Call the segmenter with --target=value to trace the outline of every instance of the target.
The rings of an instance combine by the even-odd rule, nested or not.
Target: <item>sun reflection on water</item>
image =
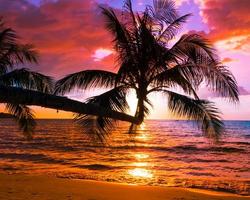
[[[148,141],[150,139],[148,135],[148,134],[143,133],[138,135],[135,137],[135,138],[142,141]]]
[[[131,166],[135,166],[135,168],[128,170],[128,174],[133,177],[136,178],[151,179],[153,176],[152,170],[145,168],[151,165],[148,161],[149,155],[145,153],[136,153],[132,156],[134,156],[136,161],[131,163]]]
[[[153,175],[150,170],[149,170],[142,168],[137,168],[133,169],[128,171],[128,172],[131,176],[135,177],[144,178],[152,178],[153,176]]]
[[[134,154],[134,157],[138,160],[145,159],[149,157],[149,155],[144,153],[138,153]]]
[[[150,137],[146,130],[146,126],[145,123],[142,123],[142,124],[138,126],[137,131],[137,135],[135,137],[137,140],[146,141],[150,140]]]
[[[146,126],[145,123],[143,123],[139,125],[139,130],[146,130]]]
[[[132,166],[141,167],[145,167],[150,165],[146,162],[134,162],[136,163],[132,163]]]

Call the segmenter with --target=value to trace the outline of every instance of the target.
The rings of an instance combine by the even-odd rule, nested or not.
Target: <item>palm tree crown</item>
[[[51,93],[53,89],[53,82],[51,78],[36,72],[33,72],[27,69],[23,68],[18,68],[14,69],[15,67],[29,63],[37,63],[37,54],[32,45],[26,44],[20,44],[17,36],[14,30],[5,27],[2,19],[0,19],[0,86],[16,87],[26,89],[44,92]],[[32,110],[28,106],[12,102],[6,104],[6,110],[10,113],[16,118],[19,123],[20,127],[29,139],[31,138],[35,125],[35,123]]]
[[[175,8],[174,3],[170,0],[153,0],[153,6],[148,5],[143,12],[137,13],[133,11],[131,0],[126,0],[124,4],[122,15],[117,15],[113,8],[101,7],[102,12],[106,20],[106,26],[113,36],[114,47],[118,55],[119,70],[115,73],[101,70],[86,70],[69,75],[60,80],[56,84],[56,93],[63,94],[70,91],[76,87],[84,89],[95,87],[100,87],[111,88],[111,90],[87,100],[88,103],[94,103],[105,108],[124,112],[128,107],[126,96],[131,89],[136,91],[138,102],[137,109],[135,115],[138,123],[142,123],[149,112],[149,108],[152,104],[148,98],[149,93],[160,92],[166,95],[168,99],[168,109],[179,116],[197,121],[203,131],[207,135],[216,137],[222,133],[223,129],[223,123],[216,108],[213,103],[199,98],[195,91],[198,89],[201,84],[205,84],[223,97],[227,97],[232,101],[238,101],[238,90],[236,82],[230,71],[220,63],[215,51],[209,42],[204,38],[197,34],[188,34],[182,35],[178,41],[172,46],[171,42],[176,36],[181,26],[190,16],[190,14],[180,16]],[[98,137],[103,137],[103,132],[107,132],[112,125],[113,120],[101,117],[91,118],[86,115],[79,115],[76,120],[84,125],[94,123],[95,132]],[[172,90],[178,86],[186,95],[180,94]]]

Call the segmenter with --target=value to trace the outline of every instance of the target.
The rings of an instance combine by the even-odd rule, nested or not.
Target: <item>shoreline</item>
[[[128,200],[132,199],[141,200],[214,200],[250,200],[250,196],[243,196],[235,194],[208,190],[173,187],[153,186],[146,186],[130,185],[126,184],[105,182],[89,180],[60,178],[46,175],[29,175],[17,174],[11,175],[0,173],[0,199],[6,199],[4,200],[13,199],[53,199],[68,200],[72,199],[73,200],[77,199],[86,200]]]

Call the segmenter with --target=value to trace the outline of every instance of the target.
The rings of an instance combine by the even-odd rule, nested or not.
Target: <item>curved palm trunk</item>
[[[144,102],[143,98],[139,98],[138,101],[137,109],[136,111],[135,118],[137,118],[138,122],[138,124],[141,124],[144,120],[144,116],[145,118],[144,113],[145,113]]]
[[[144,120],[145,116],[145,111],[144,100],[144,96],[139,94],[137,95],[138,101],[136,111],[134,116],[136,120],[136,123],[132,123],[130,127],[129,132],[132,133],[136,130],[136,126],[142,124]]]
[[[53,95],[35,91],[24,89],[13,87],[0,86],[0,103],[9,103],[29,105],[38,106],[71,112],[75,113],[93,115],[104,117],[112,118],[118,120],[130,122],[138,124],[138,120],[134,117],[126,114],[110,110],[105,110],[107,109],[91,104],[87,104],[64,97]]]

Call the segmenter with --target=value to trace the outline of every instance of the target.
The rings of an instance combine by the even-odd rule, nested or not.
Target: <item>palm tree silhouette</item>
[[[96,115],[104,117],[108,117],[131,122],[135,122],[134,117],[121,113],[99,107],[95,105],[82,103],[65,97],[61,97],[51,94],[54,89],[54,84],[52,78],[24,68],[20,68],[14,69],[14,67],[30,63],[37,63],[38,56],[32,45],[27,44],[23,45],[18,42],[18,38],[14,30],[5,27],[1,18],[0,21],[0,103],[6,104],[6,110],[16,118],[23,133],[30,139],[31,139],[36,124],[34,118],[33,112],[28,106],[32,105],[61,110],[68,111],[81,114]]]
[[[149,93],[158,92],[165,94],[168,99],[168,108],[176,115],[197,121],[204,133],[210,137],[218,137],[223,131],[223,123],[219,115],[219,112],[212,102],[200,99],[196,93],[200,85],[204,84],[223,97],[225,97],[234,102],[238,102],[238,90],[236,82],[230,71],[220,63],[215,51],[209,42],[204,38],[197,34],[188,34],[182,35],[178,41],[172,45],[172,41],[176,36],[181,26],[190,16],[190,14],[180,16],[175,8],[174,2],[170,0],[153,0],[153,6],[148,5],[143,12],[137,13],[133,11],[131,0],[126,0],[123,9],[122,15],[118,16],[113,8],[101,7],[102,12],[106,20],[106,27],[110,31],[114,38],[114,47],[117,53],[119,68],[117,73],[101,70],[86,70],[68,75],[56,83],[56,94],[64,94],[69,92],[76,87],[83,89],[98,87],[111,88],[110,90],[100,95],[89,98],[86,102],[94,104],[113,110],[123,112],[129,107],[125,97],[132,90],[136,91],[138,103],[135,115],[138,124],[142,123],[149,112],[149,106],[153,106],[148,97]],[[112,126],[113,119],[102,117],[92,117],[88,115],[77,115],[78,122],[84,126],[92,124],[95,129],[93,133],[102,139]],[[173,90],[176,87],[182,90],[186,95],[180,94]]]
[[[37,63],[37,54],[32,45],[28,44],[20,44],[17,36],[14,30],[5,27],[2,19],[0,19],[0,86],[4,87],[7,86],[39,91],[48,93],[52,92],[53,88],[53,82],[51,78],[36,72],[34,72],[24,68],[20,68],[14,69],[14,67],[30,63]],[[32,110],[26,105],[13,102],[6,102],[6,110],[16,118],[18,122],[20,127],[29,139],[31,137],[35,126],[35,122],[33,116]]]

